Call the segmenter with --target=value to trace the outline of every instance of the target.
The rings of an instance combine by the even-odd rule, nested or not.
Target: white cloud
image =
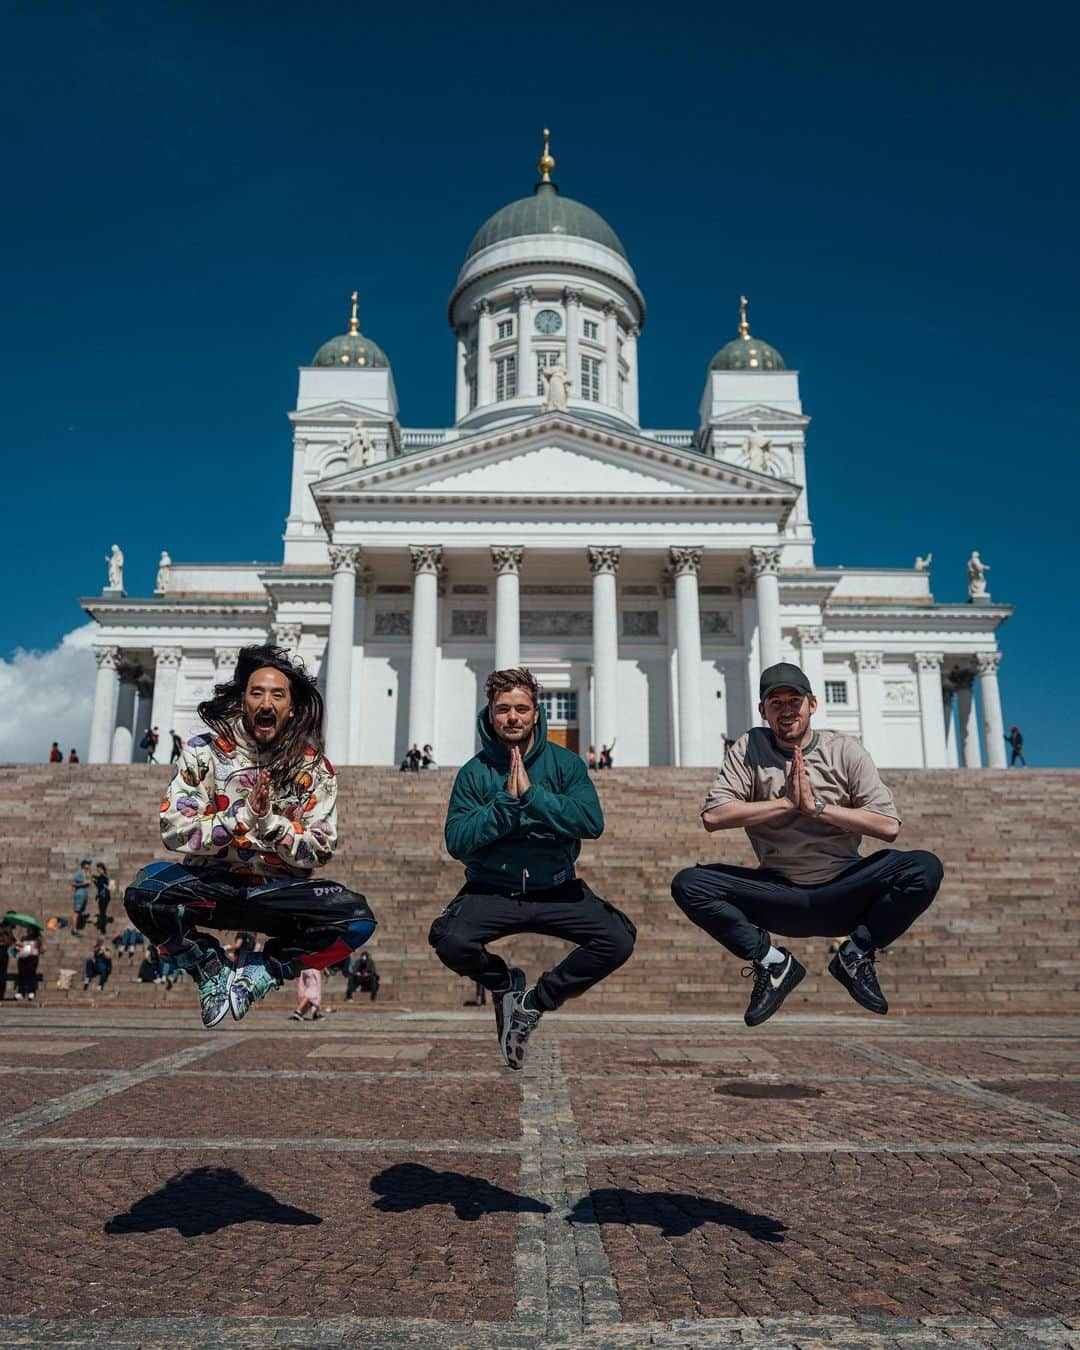
[[[9,661],[0,660],[0,762],[39,762],[47,760],[51,741],[58,740],[65,756],[73,746],[86,761],[96,670],[90,644],[99,625],[90,622],[68,633],[56,648],[42,652],[17,648]]]

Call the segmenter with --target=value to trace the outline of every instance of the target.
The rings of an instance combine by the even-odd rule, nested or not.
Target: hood
[[[482,748],[481,755],[488,762],[498,768],[509,768],[509,753],[492,731],[488,717],[488,708],[486,704],[480,709],[477,718],[477,725]],[[539,715],[532,747],[523,760],[527,766],[533,762],[543,751],[547,743],[547,723],[545,708],[540,704],[538,711]]]

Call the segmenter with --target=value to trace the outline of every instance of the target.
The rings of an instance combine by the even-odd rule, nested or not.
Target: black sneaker
[[[495,1015],[497,1038],[502,1049],[506,1021],[509,1017],[513,994],[524,992],[527,982],[525,972],[519,968],[508,968],[509,983],[505,989],[491,992]]]
[[[744,1018],[746,1025],[753,1027],[762,1023],[774,1014],[788,995],[802,981],[806,973],[805,967],[786,949],[779,948],[785,955],[785,961],[767,965],[755,961],[741,973],[745,976],[753,975],[754,984]]]
[[[526,1044],[532,1032],[540,1021],[542,1014],[539,1010],[535,1011],[525,1006],[523,993],[514,991],[503,996],[508,1002],[504,1015],[504,1026],[500,1041],[500,1045],[506,1065],[514,1070],[519,1070],[523,1067]]]
[[[842,952],[838,952],[829,963],[828,972],[845,987],[854,1000],[869,1011],[883,1015],[888,1012],[888,1003],[878,983],[873,954],[860,953],[855,959],[845,958]]]

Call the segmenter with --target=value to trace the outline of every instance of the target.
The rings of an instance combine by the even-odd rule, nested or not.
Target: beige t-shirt
[[[822,819],[798,813],[792,820],[747,827],[746,831],[762,868],[777,871],[798,885],[814,885],[829,881],[858,860],[861,836],[845,832]],[[830,805],[865,809],[900,821],[892,795],[882,781],[869,754],[856,739],[832,730],[817,731],[802,755],[814,794]],[[791,763],[767,728],[754,728],[736,742],[726,757],[705,800],[702,813],[725,803],[771,800],[782,796]]]

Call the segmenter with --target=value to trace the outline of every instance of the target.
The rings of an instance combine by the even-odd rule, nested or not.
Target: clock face
[[[550,309],[545,309],[536,314],[535,321],[535,327],[541,334],[551,335],[560,331],[562,326],[562,317],[557,311]]]

